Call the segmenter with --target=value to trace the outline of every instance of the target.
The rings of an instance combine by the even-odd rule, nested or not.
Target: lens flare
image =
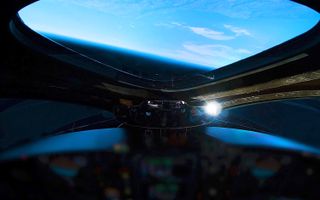
[[[221,104],[215,101],[210,101],[212,102],[208,102],[204,107],[204,110],[208,115],[217,116],[221,113],[222,109],[222,108]]]

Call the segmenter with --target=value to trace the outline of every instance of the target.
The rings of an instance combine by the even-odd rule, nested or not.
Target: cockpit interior
[[[169,199],[194,200],[311,200],[320,199],[320,57],[320,3],[316,1],[298,0],[183,0],[179,1],[111,0],[5,0],[0,3],[0,42],[1,46],[0,75],[0,199],[53,200],[84,200],[99,199],[103,200],[136,199],[164,200]]]

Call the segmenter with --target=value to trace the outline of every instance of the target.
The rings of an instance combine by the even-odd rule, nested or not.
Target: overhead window
[[[196,71],[210,71],[230,64],[251,56],[287,41],[311,29],[320,20],[319,13],[309,8],[295,2],[283,0],[204,0],[200,1],[194,0],[173,1],[169,0],[146,1],[142,0],[130,0],[126,1],[118,0],[42,0],[32,4],[21,10],[19,14],[25,24],[38,33],[82,53],[90,56],[99,61],[99,57],[93,52],[89,52],[67,42],[71,39],[95,43],[103,48],[115,49],[178,63],[187,63],[186,68]],[[150,79],[167,79],[160,76],[166,72],[152,66],[146,67],[133,66],[129,65],[125,67],[121,66],[121,70],[142,75],[149,74],[155,75]],[[168,76],[174,74],[184,75],[184,69],[180,72],[166,73]],[[135,72],[143,69],[147,72]],[[102,58],[100,61],[105,62]]]

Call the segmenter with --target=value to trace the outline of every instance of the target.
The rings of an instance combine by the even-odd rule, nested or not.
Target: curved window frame
[[[157,80],[129,73],[93,59],[87,56],[80,54],[53,41],[37,33],[24,24],[17,12],[10,24],[11,33],[21,42],[43,53],[78,67],[83,63],[91,65],[90,71],[106,77],[122,84],[152,90],[156,90],[164,92],[181,92],[195,89],[199,89],[228,80],[241,77],[263,71],[279,67],[280,66],[304,58],[308,56],[307,51],[320,43],[320,35],[318,34],[320,30],[320,21],[312,28],[306,32],[296,37],[276,46],[257,54],[236,62],[208,72],[189,75],[176,80]],[[147,60],[147,64],[163,65],[161,64],[174,65],[178,64],[152,58]],[[132,58],[134,62],[141,59],[147,59],[142,56],[137,56]],[[114,52],[116,56],[120,56],[118,52]],[[122,57],[128,56],[125,53]],[[275,58],[271,55],[277,55]],[[64,56],[58,56],[62,54]]]

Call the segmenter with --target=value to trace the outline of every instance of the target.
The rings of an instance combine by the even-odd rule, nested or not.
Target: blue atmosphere
[[[94,42],[113,47],[140,52],[180,61],[206,66],[210,69],[216,69],[251,56],[291,39],[311,29],[320,19],[319,13],[295,2],[284,0],[190,0],[181,0],[177,1],[165,0],[148,1],[144,0],[42,0],[31,4],[18,13],[26,25],[43,35],[55,34]]]
[[[35,142],[26,144],[19,147],[15,148],[5,151],[0,154],[0,160],[8,160],[39,155],[49,154],[66,153],[78,152],[91,151],[113,151],[116,146],[125,142],[125,132],[123,129],[115,128],[110,128],[108,129],[98,129],[85,131],[73,132],[59,135],[42,139]]]
[[[286,138],[270,134],[262,133],[258,132],[239,129],[230,128],[216,127],[208,127],[205,132],[210,136],[228,144],[238,146],[261,148],[275,149],[279,149],[292,151],[305,152],[315,154],[320,154],[320,150],[311,146],[306,145]]]

